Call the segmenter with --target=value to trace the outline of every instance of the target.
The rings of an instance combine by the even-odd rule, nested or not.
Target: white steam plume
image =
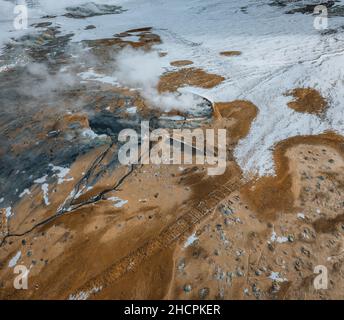
[[[115,74],[118,81],[122,84],[129,87],[140,89],[142,96],[153,106],[167,112],[173,110],[187,111],[192,107],[202,102],[201,98],[191,93],[159,93],[157,89],[160,77],[164,72],[164,60],[159,56],[157,52],[147,52],[140,50],[136,50],[129,48],[125,48],[117,55],[116,60],[117,68]]]

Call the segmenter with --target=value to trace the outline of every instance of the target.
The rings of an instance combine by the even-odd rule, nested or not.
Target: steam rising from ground
[[[120,52],[116,58],[116,64],[117,66],[115,74],[116,77],[121,84],[133,88],[140,89],[142,96],[153,106],[167,112],[173,110],[187,111],[192,107],[203,102],[202,98],[198,97],[191,93],[159,93],[157,89],[160,77],[165,71],[165,61],[159,56],[157,52],[147,52],[140,50],[136,50],[129,48],[125,48]]]
[[[53,74],[50,73],[47,65],[42,63],[31,63],[27,65],[27,70],[32,79],[37,81],[37,83],[34,83],[29,86],[22,88],[22,93],[25,95],[30,95],[34,97],[45,96],[51,97],[54,92],[62,90],[76,84],[76,77],[69,73],[59,71]]]

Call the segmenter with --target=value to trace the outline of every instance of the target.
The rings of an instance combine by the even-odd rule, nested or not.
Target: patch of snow
[[[106,200],[109,200],[115,202],[114,206],[117,208],[121,208],[122,207],[129,202],[127,201],[129,200],[124,200],[118,197],[111,197]]]
[[[65,179],[65,177],[69,174],[70,170],[71,169],[63,167],[57,166],[52,165],[54,164],[49,164],[53,172],[58,172],[53,175],[57,176],[58,180],[58,184],[61,184],[66,181],[71,181],[75,179],[72,177]]]
[[[91,67],[88,71],[79,73],[78,75],[85,81],[96,81],[115,86],[119,86],[119,84],[116,78],[106,75],[96,73]]]
[[[162,116],[158,118],[161,120],[177,121],[181,121],[185,120],[185,117],[177,115],[173,115],[175,116]]]
[[[82,131],[82,136],[90,139],[95,139],[98,135],[91,129],[86,129]]]
[[[277,236],[276,232],[274,231],[273,230],[270,240],[272,241],[270,242],[274,242],[281,243],[279,244],[285,243],[289,241],[287,237],[281,236]]]
[[[44,175],[44,176],[38,179],[34,180],[35,183],[41,184],[41,189],[43,193],[43,197],[45,205],[50,205],[49,199],[48,197],[49,185],[46,183],[47,175]]]
[[[72,195],[72,197],[73,195],[75,199],[77,199],[84,193],[85,187],[83,187],[74,195],[75,192],[73,188]],[[87,192],[93,189],[93,186],[89,186],[86,188],[86,192]]]
[[[4,200],[3,196],[1,199],[0,197],[0,202],[1,204]]]
[[[45,204],[46,205],[48,205],[46,206],[50,205],[49,199],[48,197],[49,185],[46,183],[45,183],[41,185],[41,188],[43,192],[43,196]]]
[[[9,262],[8,267],[13,268],[15,266],[16,266],[17,263],[21,256],[21,251],[18,251],[14,257],[12,257],[12,258]]]
[[[96,134],[93,130],[88,128],[89,129],[84,129],[81,134],[84,137],[90,139],[102,138],[106,138],[108,136],[104,135],[100,135]]]
[[[31,193],[29,189],[24,189],[24,191],[18,196],[21,198],[26,195],[30,195]]]
[[[198,240],[198,238],[195,233],[193,234],[187,238],[187,239],[184,245],[184,248],[186,248],[193,244],[194,242]]]
[[[273,281],[280,282],[284,282],[289,281],[285,278],[281,278],[280,275],[280,273],[278,272],[271,272],[271,276],[270,274],[269,279],[271,279]]]
[[[75,194],[74,188],[72,192],[75,199],[77,199],[83,194],[84,188],[83,186],[75,195],[74,192]]]
[[[7,207],[5,210],[5,214],[6,218],[8,218],[12,216],[12,214],[11,207]]]
[[[302,213],[298,213],[297,215],[298,219],[304,220],[305,219],[305,215]]]
[[[130,107],[126,109],[127,113],[132,114],[138,113],[137,112],[137,107],[133,106],[134,107]]]
[[[44,175],[44,176],[38,179],[34,180],[35,183],[41,184],[46,182],[47,176],[48,175]]]
[[[136,42],[140,42],[140,36],[136,35],[129,35],[125,37],[121,37],[121,40],[124,41]]]
[[[87,300],[91,294],[97,293],[101,291],[102,290],[102,286],[98,287],[95,287],[88,291],[81,291],[76,294],[71,294],[68,299],[71,300]]]

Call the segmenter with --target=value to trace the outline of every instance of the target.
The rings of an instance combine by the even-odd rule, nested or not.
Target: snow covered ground
[[[63,16],[64,7],[88,1],[50,1],[29,10],[29,24],[47,20],[38,18],[46,14],[58,15],[52,21],[54,25],[59,25],[63,33],[74,33],[73,41],[111,37],[115,34],[133,28],[154,27],[163,40],[161,49],[168,52],[168,61],[186,59],[194,61],[194,65],[223,76],[227,79],[219,86],[209,90],[197,89],[203,95],[214,101],[230,101],[238,99],[251,100],[259,109],[259,115],[253,124],[249,135],[239,143],[235,151],[235,156],[245,172],[254,171],[261,175],[273,173],[272,148],[277,142],[296,135],[318,134],[330,129],[344,134],[344,92],[343,88],[344,52],[344,18],[339,16],[329,19],[329,28],[337,33],[319,31],[313,27],[315,16],[308,14],[285,14],[286,8],[268,5],[272,0],[152,0],[100,1],[109,4],[122,5],[126,11],[120,14],[97,16],[84,19],[73,19]],[[287,103],[292,98],[284,96],[287,91],[297,87],[311,87],[317,89],[329,102],[330,106],[323,117],[298,113],[288,108]],[[6,18],[0,17],[0,43],[8,41],[10,37],[17,37],[26,32],[38,32],[31,27],[25,31],[15,31],[10,20],[12,7],[8,1],[0,0],[0,7]],[[236,50],[243,52],[240,57],[221,57],[219,51]],[[84,30],[86,26],[91,24],[97,27],[91,30]],[[308,3],[313,1],[302,1]]]

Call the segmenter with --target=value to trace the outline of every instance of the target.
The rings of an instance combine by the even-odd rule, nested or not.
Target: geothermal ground
[[[344,81],[344,1],[322,1],[329,11],[327,28],[316,28],[314,11],[317,1],[275,1],[173,0],[83,1],[40,2],[28,1],[28,29],[14,30],[11,19],[0,21],[0,299],[344,299]],[[167,164],[169,155],[163,164],[122,164],[119,160],[121,130],[129,129],[140,133],[142,121],[148,122],[150,132],[161,127],[168,132],[178,129],[226,130],[226,167],[220,175],[209,175],[210,163],[196,164],[198,149],[190,142],[192,163]],[[18,265],[27,269],[28,289],[19,291],[14,285]],[[8,18],[13,16],[14,1],[2,1],[0,7]],[[326,288],[314,285],[320,266],[326,281]],[[155,141],[147,146],[151,152],[165,141]],[[187,151],[185,143],[182,151],[184,158]],[[168,142],[175,148],[175,139]]]

